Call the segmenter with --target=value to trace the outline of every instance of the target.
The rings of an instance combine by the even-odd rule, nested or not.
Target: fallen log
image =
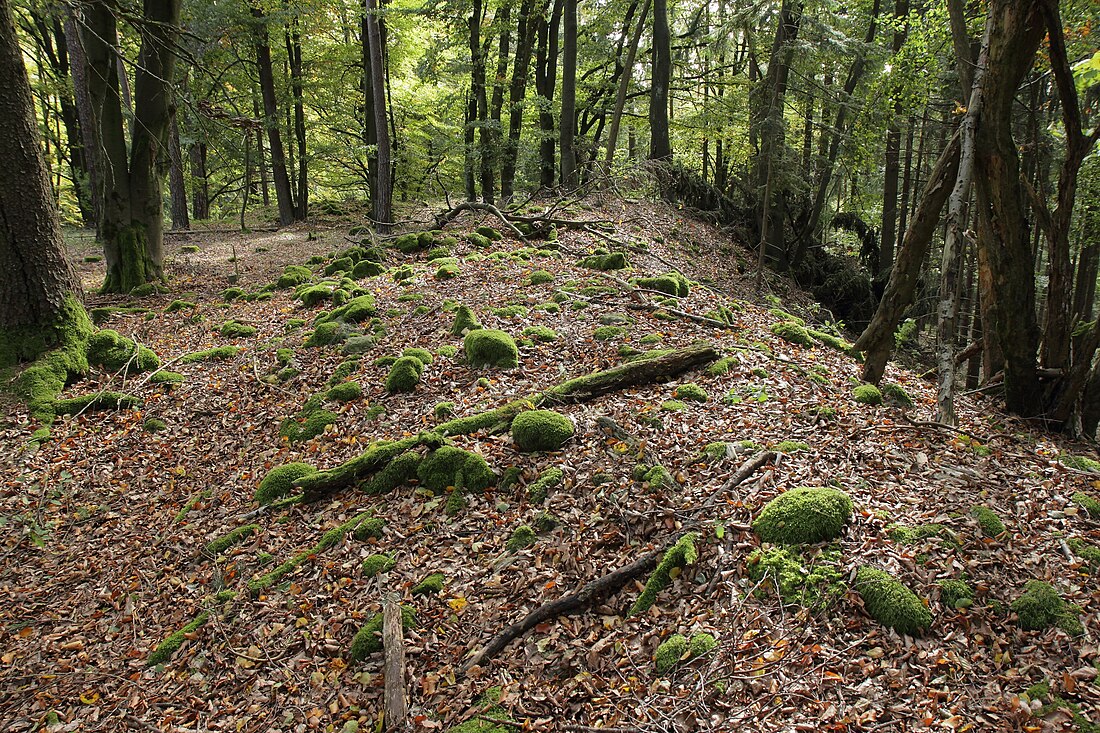
[[[383,607],[384,686],[384,722],[387,731],[400,731],[407,730],[407,704],[405,684],[405,653],[403,636],[402,609],[394,596],[386,597]]]

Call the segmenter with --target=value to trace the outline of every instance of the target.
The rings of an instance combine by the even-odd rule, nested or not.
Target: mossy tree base
[[[128,293],[132,290],[147,283],[163,281],[162,263],[156,261],[152,254],[145,227],[138,223],[119,229],[113,236],[108,236],[105,245],[105,251],[107,262],[107,273],[106,278],[100,290],[101,293]]]

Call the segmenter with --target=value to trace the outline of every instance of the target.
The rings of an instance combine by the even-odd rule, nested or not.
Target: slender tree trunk
[[[469,200],[477,200],[476,189],[471,183],[475,180],[475,162],[478,156],[473,144],[474,130],[480,130],[481,143],[480,152],[483,157],[487,148],[486,141],[485,118],[486,104],[484,56],[481,40],[481,27],[485,10],[482,0],[473,0],[473,5],[468,24],[469,34],[469,48],[471,60],[471,84],[467,115],[469,131],[466,155],[467,177],[468,181],[467,190]]]
[[[206,167],[206,143],[196,142],[189,145],[189,153],[192,195],[192,217],[196,220],[204,220],[209,218],[209,185]]]
[[[92,215],[90,221],[95,224],[97,232],[97,241],[102,241],[101,228],[102,184],[100,178],[102,163],[98,145],[98,136],[96,128],[97,116],[94,109],[88,86],[88,60],[79,33],[78,26],[70,10],[65,23],[65,32],[67,44],[70,50],[70,63],[77,117],[80,123],[80,141],[84,154],[86,178],[83,182],[91,207]]]
[[[636,56],[649,11],[651,0],[645,0],[642,10],[638,17],[634,32],[631,38],[626,57],[623,63],[623,70],[620,76],[612,116],[605,157],[605,167],[608,172],[612,170],[622,117],[631,80]]]
[[[30,87],[17,38],[9,0],[0,0],[0,89],[4,89],[0,112],[0,225],[0,367],[12,366],[22,360],[35,358],[48,348],[63,344],[74,323],[72,319],[82,310],[80,285],[66,256],[55,204],[41,153]]]
[[[366,8],[366,17],[371,65],[374,115],[377,134],[378,188],[372,208],[376,229],[380,232],[387,232],[393,220],[392,205],[391,153],[389,131],[387,124],[382,38],[375,0],[364,0]]]
[[[564,0],[564,30],[563,45],[560,130],[561,168],[560,178],[562,186],[568,190],[575,188],[578,182],[576,153],[575,148],[576,110],[577,41],[578,25],[577,0]]]
[[[280,226],[287,226],[295,221],[295,206],[280,129],[280,121],[275,89],[274,77],[267,26],[267,21],[262,8],[254,5],[250,9],[255,22],[255,36],[254,40],[259,84],[263,103],[264,117],[280,222]]]
[[[555,120],[552,112],[557,76],[558,38],[565,0],[554,0],[549,21],[540,24],[535,75],[536,91],[541,98],[539,118],[540,124],[540,182],[543,188],[553,188],[556,174],[555,155]]]
[[[899,218],[898,231],[904,233],[907,229],[910,207],[910,201],[913,184],[913,151],[915,119],[912,115],[908,118],[901,191],[901,197],[898,209]]]
[[[297,150],[297,194],[294,211],[294,218],[299,221],[305,221],[308,216],[308,201],[309,197],[307,144],[303,94],[303,78],[301,37],[298,16],[294,14],[286,28],[285,41],[288,56],[292,96],[294,101],[294,118],[293,129]],[[285,1],[283,6],[289,9]]]
[[[190,226],[183,160],[176,114],[173,113],[168,137],[170,162],[169,175],[169,183],[171,208],[172,228],[176,230],[189,230]]]
[[[510,52],[511,32],[511,9],[508,4],[500,9],[497,21],[500,27],[496,73],[493,82],[493,90],[489,110],[489,125],[485,128],[487,133],[487,144],[482,153],[482,187],[484,200],[488,203],[494,203],[496,195],[495,175],[498,159],[501,159],[502,147],[501,123],[504,95],[504,81],[506,77]]]
[[[536,9],[535,0],[522,0],[517,30],[517,46],[509,92],[509,117],[508,132],[502,153],[501,192],[502,200],[506,203],[511,200],[514,190],[514,182],[523,118],[523,108],[526,92],[527,79],[538,25],[534,16]],[[547,3],[542,0],[542,8],[537,12],[544,12]]]

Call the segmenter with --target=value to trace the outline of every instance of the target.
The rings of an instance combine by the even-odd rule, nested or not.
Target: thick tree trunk
[[[560,131],[561,169],[560,178],[562,186],[568,190],[576,187],[578,182],[577,171],[577,161],[575,148],[576,116],[577,42],[578,25],[577,0],[564,0],[563,45]]]
[[[1034,275],[1016,145],[1012,133],[1013,104],[1018,86],[1032,64],[1045,30],[1035,1],[993,0],[989,6],[991,23],[989,63],[983,87],[983,111],[977,132],[976,181],[986,200],[978,202],[989,207],[981,214],[986,215],[993,237],[978,242],[985,247],[992,281],[989,319],[983,313],[983,323],[997,335],[1005,361],[1005,397],[1008,410],[1027,417],[1039,415],[1041,407],[1036,358],[1039,335],[1035,315]]]
[[[4,90],[0,100],[0,213],[0,367],[10,366],[23,360],[36,358],[46,349],[66,342],[68,320],[80,309],[80,285],[66,256],[55,204],[39,142],[31,92],[16,34],[9,0],[0,0],[0,89]]]
[[[255,21],[254,39],[258,76],[264,111],[264,122],[267,133],[270,156],[280,222],[280,226],[287,226],[295,220],[295,206],[280,129],[279,114],[275,90],[274,75],[272,63],[266,17],[262,8],[252,5],[251,14]]]
[[[651,84],[649,110],[649,118],[651,133],[649,160],[671,160],[673,153],[670,140],[669,119],[669,100],[672,62],[671,55],[671,37],[668,19],[668,9],[667,0],[653,0],[653,48],[651,70]]]

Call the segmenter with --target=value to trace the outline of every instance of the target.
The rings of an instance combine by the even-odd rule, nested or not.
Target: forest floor
[[[174,234],[168,241],[169,292],[141,298],[89,295],[89,307],[130,306],[103,323],[153,350],[185,380],[174,387],[97,371],[64,396],[114,389],[138,396],[141,408],[59,417],[46,444],[28,443],[38,425],[19,404],[3,403],[0,435],[0,729],[7,731],[346,731],[376,729],[383,703],[382,652],[352,660],[351,639],[392,592],[417,611],[405,638],[410,718],[413,728],[474,731],[1091,730],[1100,720],[1100,599],[1088,546],[1100,543],[1100,523],[1073,501],[1075,492],[1100,493],[1100,475],[1068,467],[1059,456],[1092,452],[1010,418],[981,393],[959,398],[960,433],[934,425],[934,384],[892,364],[885,378],[913,396],[912,408],[856,402],[860,364],[840,350],[791,344],[771,332],[783,309],[823,328],[825,312],[777,278],[765,298],[737,268],[753,257],[719,231],[661,204],[608,198],[575,206],[564,216],[611,221],[610,237],[648,249],[627,252],[634,272],[602,273],[577,266],[577,255],[612,243],[588,231],[561,229],[561,250],[536,252],[509,235],[486,250],[470,246],[463,234],[494,219],[464,215],[446,229],[457,237],[458,276],[438,281],[424,255],[388,251],[387,273],[360,282],[377,301],[377,340],[349,370],[362,396],[329,406],[337,421],[315,438],[290,444],[279,425],[329,385],[343,346],[304,346],[321,304],[306,308],[283,289],[267,300],[223,300],[230,283],[255,293],[290,265],[352,246],[349,221],[270,232]],[[254,490],[271,468],[299,460],[325,470],[357,455],[375,440],[408,437],[436,425],[435,405],[453,401],[455,416],[470,415],[622,361],[630,349],[685,347],[702,339],[730,357],[728,373],[705,369],[558,408],[575,424],[575,437],[558,452],[520,453],[508,434],[456,435],[453,443],[481,455],[498,474],[518,467],[519,481],[469,496],[467,508],[448,517],[446,499],[410,482],[382,496],[347,488],[317,502],[255,514]],[[778,596],[773,578],[753,579],[751,555],[762,543],[748,526],[768,500],[800,486],[838,486],[852,497],[857,511],[840,539],[800,549],[809,608]],[[530,611],[676,540],[689,527],[699,531],[698,555],[641,615],[627,614],[646,576],[588,609],[541,623],[494,658],[465,670],[469,656]],[[922,637],[901,635],[872,619],[850,581],[864,564],[891,572],[926,601],[933,623]],[[453,302],[469,306],[483,325],[520,336],[527,325],[553,328],[558,340],[520,346],[518,369],[471,368],[451,331]],[[666,273],[672,264],[697,282],[674,309],[699,316],[725,305],[733,312],[729,328],[640,309],[622,278]],[[1031,579],[1048,581],[1079,613],[1085,633],[1023,630],[1010,606]],[[250,595],[247,582],[318,544],[323,534],[367,510],[385,522],[380,536],[358,541],[350,534],[312,553],[274,586]],[[386,361],[411,346],[433,353],[415,393],[386,393]],[[654,650],[671,635],[705,633],[717,640],[714,650],[658,674]],[[104,277],[93,241],[72,239],[72,256],[90,294]],[[559,522],[526,548],[506,549],[515,529],[547,512]],[[150,652],[206,610],[205,623],[187,631],[177,652],[162,664],[148,665]],[[721,491],[741,463],[765,447],[778,455],[738,486]],[[965,578],[975,591],[971,604],[946,604],[937,581]],[[551,466],[565,477],[541,504],[529,498],[526,487]],[[211,556],[206,544],[251,521],[260,527],[241,542]],[[227,344],[241,348],[228,359],[182,363],[182,355]],[[970,511],[988,506],[1007,529],[987,538]],[[361,561],[376,552],[392,553],[393,569],[365,578]],[[707,402],[674,401],[675,387],[691,381],[707,391]],[[637,464],[666,466],[672,482],[637,480]],[[226,338],[218,330],[229,319],[256,327],[254,336]],[[435,572],[444,577],[442,592],[414,595],[411,588]],[[941,524],[921,540],[891,530]],[[728,457],[700,455],[705,445],[730,442]],[[395,284],[392,267],[412,264],[413,278]],[[551,282],[529,285],[534,269],[552,273]],[[285,380],[277,349],[293,350]],[[626,431],[611,439],[606,417]],[[196,305],[167,313],[176,298]]]

